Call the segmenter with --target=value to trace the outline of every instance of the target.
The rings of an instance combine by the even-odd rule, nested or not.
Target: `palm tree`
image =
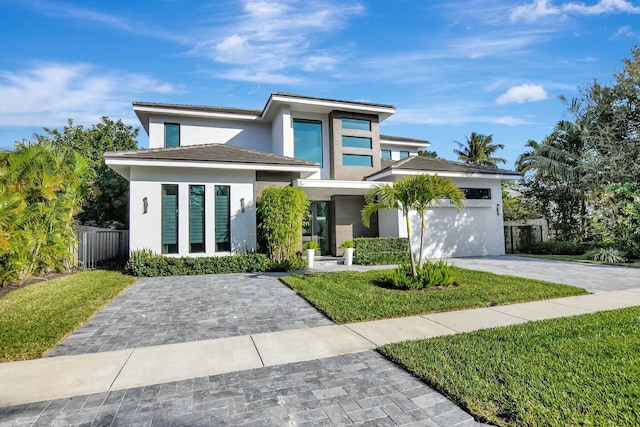
[[[401,180],[396,181],[392,184],[378,185],[370,190],[365,196],[365,206],[361,212],[363,224],[369,228],[371,215],[381,209],[399,209],[405,217],[405,221],[409,243],[409,254],[413,277],[417,276],[415,260],[411,246],[411,235],[410,212],[415,209],[421,216],[420,266],[422,266],[423,243],[425,223],[424,216],[428,208],[439,205],[440,199],[449,198],[459,210],[465,197],[462,191],[449,180],[438,176],[420,175],[406,176]]]
[[[497,163],[506,163],[505,158],[492,157],[497,150],[504,148],[504,144],[493,144],[492,135],[487,136],[474,132],[472,132],[470,137],[465,137],[467,142],[463,143],[455,141],[459,146],[460,150],[454,148],[454,154],[457,154],[460,161],[471,164],[488,166],[497,168]]]
[[[415,176],[415,184],[418,188],[417,189],[418,200],[415,204],[415,208],[421,219],[420,251],[419,252],[419,264],[421,268],[424,262],[423,253],[424,244],[425,216],[427,210],[434,207],[438,207],[443,199],[449,199],[451,203],[459,210],[463,208],[465,197],[464,193],[451,180],[441,177],[436,174],[432,176],[424,174]]]

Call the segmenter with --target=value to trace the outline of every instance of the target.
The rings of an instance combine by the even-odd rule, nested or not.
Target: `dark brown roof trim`
[[[423,143],[429,145],[431,144],[430,141],[426,140],[412,138],[396,136],[380,134],[380,139],[402,142]]]

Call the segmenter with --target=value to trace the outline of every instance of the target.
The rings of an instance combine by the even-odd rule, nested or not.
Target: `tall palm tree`
[[[497,163],[506,163],[505,158],[493,157],[493,156],[496,151],[504,148],[504,144],[493,144],[493,140],[492,135],[484,135],[474,132],[472,132],[470,137],[465,137],[467,142],[463,143],[455,141],[461,149],[453,149],[454,153],[458,155],[458,159],[463,162],[471,164],[488,166],[497,168]]]
[[[465,194],[451,181],[436,175],[432,176],[424,175],[405,176],[402,180],[398,180],[391,184],[379,185],[369,191],[365,196],[365,206],[361,212],[363,224],[369,228],[371,215],[381,209],[399,209],[404,216],[409,244],[409,254],[413,277],[417,276],[415,260],[411,245],[412,236],[410,218],[410,212],[415,209],[421,216],[420,265],[422,266],[423,245],[425,222],[425,214],[427,209],[438,205],[441,199],[449,198],[459,210],[462,206]]]

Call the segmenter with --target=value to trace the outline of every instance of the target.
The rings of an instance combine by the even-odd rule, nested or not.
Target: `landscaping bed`
[[[381,347],[379,351],[390,359],[401,365],[468,411],[478,420],[504,426],[571,425],[599,425],[640,426],[640,359],[636,357],[640,349],[640,307],[625,309],[537,322],[431,339],[406,342]]]
[[[94,270],[67,275],[31,285],[15,290],[0,298],[0,362],[38,358],[54,347],[135,281],[135,278],[111,271]]]
[[[589,259],[583,255],[560,255],[550,254],[546,255],[528,254],[512,254],[513,256],[528,257],[530,258],[547,259],[559,261],[577,262],[594,264],[611,265],[625,267],[629,267],[640,268],[640,260],[636,259],[630,260],[625,263],[619,263],[613,264],[596,261]]]
[[[284,276],[279,279],[282,281],[337,323],[345,323],[408,316],[419,314],[490,306],[495,305],[586,294],[584,289],[562,284],[557,284],[543,281],[455,268],[457,286],[444,289],[414,290],[403,290],[384,288],[375,284],[385,275],[384,271],[319,273]]]

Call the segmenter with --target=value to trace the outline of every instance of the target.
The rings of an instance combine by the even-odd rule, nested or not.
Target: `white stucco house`
[[[371,187],[413,174],[437,174],[451,179],[466,192],[465,209],[459,212],[445,201],[428,213],[426,255],[431,258],[504,254],[501,181],[516,179],[519,175],[513,171],[477,166],[418,156],[419,150],[429,147],[429,141],[380,134],[380,124],[396,111],[392,105],[319,98],[272,92],[263,110],[141,102],[133,102],[133,108],[149,138],[149,149],[105,154],[106,164],[130,181],[130,250],[149,249],[157,253],[181,256],[215,256],[255,250],[257,245],[255,203],[263,189],[271,185],[301,187],[311,201],[312,222],[303,233],[303,240],[313,239],[319,241],[322,254],[340,255],[342,242],[358,237],[406,237],[403,217],[398,211],[381,211],[373,217],[371,227],[366,229],[359,220],[365,194]],[[412,244],[416,250],[419,243],[417,235]],[[412,216],[417,231],[420,220]]]

